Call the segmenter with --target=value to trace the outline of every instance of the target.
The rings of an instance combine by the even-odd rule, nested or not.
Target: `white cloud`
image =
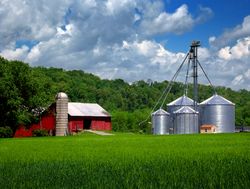
[[[250,15],[249,15],[245,17],[242,23],[243,24],[238,25],[232,29],[229,29],[226,31],[220,36],[215,39],[216,38],[211,38],[214,40],[210,41],[210,44],[214,47],[220,48],[229,44],[232,42],[233,42],[238,39],[250,36]]]
[[[211,80],[215,85],[226,86],[231,87],[235,89],[239,89],[243,88],[250,89],[250,68],[249,70],[250,64],[250,49],[249,51],[250,43],[250,37],[244,37],[246,38],[238,39],[232,47],[228,46],[220,48],[217,53],[212,49],[205,49],[208,56],[204,59],[201,58],[200,61],[208,74]],[[199,48],[199,54],[202,54],[203,49]]]
[[[65,1],[56,0],[50,1],[40,1],[32,0],[28,1],[18,0],[12,1],[2,0],[0,3],[0,42],[0,50],[4,49],[5,46],[20,39],[41,40],[45,40],[49,39],[55,35],[56,31],[56,27],[62,25],[64,21],[63,18],[69,6],[69,1],[65,0]]]
[[[1,52],[0,51],[0,55],[8,59],[13,60],[21,60],[25,59],[26,55],[27,56],[29,49],[27,46],[22,46],[21,48],[13,49],[6,49]]]
[[[198,57],[200,61],[207,61],[205,60],[210,59],[211,55],[212,56],[210,51],[206,48],[200,47],[198,53]]]
[[[218,56],[223,59],[227,60],[236,59],[241,59],[245,57],[249,57],[250,59],[250,35],[249,37],[245,37],[247,38],[237,40],[237,44],[235,46],[231,47],[227,46],[219,50]]]
[[[34,46],[28,54],[26,58],[25,59],[26,62],[34,62],[38,61],[41,56],[41,53],[39,49],[39,44],[35,46]]]
[[[237,85],[239,85],[243,83],[244,82],[243,75],[242,74],[237,76],[233,79],[232,84],[236,86]]]
[[[130,8],[135,7],[135,3],[136,4],[134,0],[107,0],[105,3],[106,8],[107,10],[107,14],[114,15],[117,13],[119,13],[122,9],[126,8]]]
[[[209,7],[207,7],[199,6],[199,14],[198,16],[195,20],[196,23],[202,23],[206,21],[212,17],[214,13],[213,12]]]
[[[151,38],[154,35],[165,33],[180,34],[188,31],[198,24],[207,20],[213,14],[210,8],[200,7],[200,11],[194,17],[189,11],[187,5],[182,5],[172,13],[165,12],[163,1],[111,0],[78,0],[72,1],[68,0],[62,1],[56,0],[50,1],[46,0],[40,1],[33,0],[25,1],[21,0],[11,1],[1,0],[0,5],[0,54],[9,59],[18,59],[29,63],[33,66],[60,67],[67,69],[81,69],[98,75],[104,78],[121,78],[129,82],[148,78],[159,81],[171,79],[186,54],[179,52],[172,52]],[[249,67],[250,57],[249,52],[250,40],[249,29],[250,18],[246,17],[243,23],[219,36],[213,36],[208,39],[211,45],[228,38],[234,37],[231,44],[217,46],[218,52],[208,48],[200,47],[198,52],[200,61],[215,85],[221,85],[250,89],[250,72]],[[23,44],[16,45],[17,40],[37,41],[34,45]]]
[[[144,34],[150,35],[162,33],[170,33],[181,34],[191,30],[195,24],[203,22],[209,18],[212,14],[212,13],[211,9],[201,7],[201,11],[199,16],[195,19],[188,10],[188,5],[184,4],[178,8],[174,13],[160,12],[159,15],[155,15],[155,13],[151,16],[147,16],[145,20],[142,21],[142,30],[146,33]]]
[[[245,73],[237,75],[234,79],[233,78],[232,85],[237,88],[239,87],[237,86],[245,86],[243,87],[249,89],[250,87],[250,69],[247,69]]]
[[[217,85],[222,85],[231,87],[235,89],[239,89],[243,88],[250,89],[250,79],[249,75],[250,59],[250,16],[246,16],[241,24],[238,25],[231,29],[227,29],[223,34],[216,37],[212,36],[208,39],[211,46],[209,50],[211,55],[210,60],[205,61],[207,66],[208,66]]]
[[[61,27],[57,27],[57,34],[55,34],[60,36],[61,35],[67,35],[72,36],[73,26],[74,25],[69,24],[67,26],[66,24],[64,31]]]
[[[215,36],[211,36],[210,38],[209,36],[209,42],[210,44],[214,42],[216,39],[216,37]]]
[[[250,81],[250,69],[249,69],[245,72],[244,76],[245,74],[245,77],[249,79]]]
[[[227,60],[231,59],[232,55],[231,54],[230,47],[228,46],[226,47],[225,47],[219,50],[221,51],[218,52],[218,56],[223,59]]]

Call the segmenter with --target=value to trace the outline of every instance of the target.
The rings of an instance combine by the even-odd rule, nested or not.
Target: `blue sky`
[[[8,59],[17,59],[28,63],[32,66],[59,67],[67,70],[78,69],[93,73],[103,78],[112,79],[121,78],[128,82],[151,79],[155,81],[169,80],[173,75],[183,59],[192,40],[200,40],[202,45],[199,49],[199,60],[215,85],[231,87],[236,90],[243,89],[250,89],[250,0],[191,0],[187,1],[181,0],[150,0],[146,1],[136,0],[46,0],[42,1],[32,0],[18,0],[12,1],[0,0],[0,55]],[[198,80],[204,84],[208,83],[202,76]]]
[[[157,36],[156,39],[157,41],[161,41],[165,38],[169,39],[167,47],[175,52],[181,51],[186,52],[186,47],[192,40],[196,39],[201,41],[203,46],[207,47],[209,46],[208,37],[221,34],[226,30],[234,27],[242,22],[245,16],[250,14],[250,0],[242,0],[238,1],[234,0],[185,0],[187,1],[179,0],[165,0],[164,3],[165,7],[165,11],[169,12],[173,12],[179,7],[183,4],[188,5],[189,10],[193,15],[197,15],[200,6],[209,7],[213,12],[210,18],[205,22],[196,26],[189,32],[185,33],[182,35],[170,35]]]

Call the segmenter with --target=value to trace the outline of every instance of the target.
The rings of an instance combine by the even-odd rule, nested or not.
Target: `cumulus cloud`
[[[223,59],[226,63],[226,66],[230,67],[231,64],[231,69],[233,72],[233,78],[231,82],[232,86],[237,89],[241,88],[245,88],[250,89],[250,68],[249,70],[250,63],[249,65],[250,59],[250,37],[248,37],[241,39],[237,40],[237,42],[234,46],[230,47],[228,46],[221,49],[218,54],[219,58]]]
[[[214,51],[214,49],[200,48],[198,52],[199,53],[200,61],[206,71],[212,82],[216,85],[233,87],[231,88],[238,89],[244,88],[250,89],[250,72],[249,68],[250,64],[249,65],[250,59],[250,37],[246,37],[238,40],[231,46],[222,47],[218,51]]]
[[[250,57],[250,35],[249,37],[245,37],[247,38],[237,40],[237,44],[235,46],[231,47],[227,46],[219,50],[218,56],[223,59],[227,60],[236,59],[242,59],[248,57]]]
[[[100,77],[109,79],[120,78],[130,82],[142,79],[149,79],[160,81],[171,78],[184,58],[185,54],[180,52],[172,52],[159,43],[151,37],[163,33],[180,34],[188,31],[196,25],[205,21],[213,15],[211,9],[204,7],[200,7],[196,17],[189,12],[187,5],[182,5],[172,13],[165,11],[163,1],[111,0],[77,0],[73,1],[67,0],[63,1],[55,0],[51,1],[45,0],[41,1],[31,0],[28,1],[22,0],[11,1],[3,0],[0,3],[0,55],[10,59],[14,59],[23,60],[33,66],[59,67],[66,69],[79,69],[99,75]],[[218,53],[209,48],[199,47],[199,60],[207,71],[212,80],[215,85],[233,86],[236,90],[241,87],[249,88],[250,70],[245,69],[249,67],[249,37],[247,33],[249,19],[247,16],[241,25],[238,26],[218,37],[214,36],[209,38],[209,42],[214,45],[217,41],[234,35],[234,39],[239,39],[232,46],[224,45],[218,47]],[[16,44],[21,40],[31,40],[37,42],[31,45],[27,44]]]
[[[143,32],[144,30],[147,35],[150,35],[162,33],[170,33],[181,34],[191,30],[193,26],[199,23],[201,23],[207,20],[212,14],[212,10],[208,8],[202,7],[200,7],[200,13],[198,17],[194,18],[188,10],[188,5],[184,4],[178,8],[174,13],[161,12],[157,15],[147,16],[145,20],[142,21],[142,26]]]
[[[63,17],[69,5],[69,1],[61,1],[57,0],[51,1],[33,1],[35,0],[27,1],[20,1],[22,0],[12,1],[2,0],[0,3],[0,42],[0,51],[6,46],[20,39],[42,40],[46,40],[52,37],[56,32],[56,26],[62,25],[64,21]]]
[[[250,69],[247,69],[245,72],[236,76],[231,83],[232,83],[233,86],[237,86],[241,85],[239,86],[245,86],[243,87],[249,89],[250,87]]]
[[[229,29],[225,31],[222,35],[216,38],[214,37],[210,38],[209,43],[210,41],[211,46],[215,47],[220,48],[233,42],[238,39],[250,36],[250,15],[249,15],[245,17],[242,23],[243,24],[238,25],[232,29]]]
[[[0,54],[1,55],[6,58],[12,60],[21,60],[25,59],[26,55],[27,56],[29,49],[28,47],[24,45],[25,46],[20,47],[22,48],[12,49],[7,49],[3,50]]]
[[[0,24],[1,43],[0,48],[1,54],[7,58],[13,58],[15,53],[19,55],[15,57],[28,62],[32,65],[59,66],[69,69],[81,69],[94,70],[95,66],[103,65],[103,62],[113,61],[117,64],[114,68],[119,67],[122,56],[110,55],[106,55],[118,51],[116,47],[122,47],[124,41],[131,43],[143,42],[137,44],[136,52],[142,56],[147,57],[147,53],[153,56],[154,51],[150,54],[152,46],[148,46],[151,42],[141,38],[137,28],[143,28],[142,23],[136,26],[135,23],[144,17],[148,19],[152,19],[163,16],[163,17],[170,16],[169,20],[173,19],[176,21],[183,18],[183,14],[188,14],[191,20],[191,14],[189,14],[186,5],[179,7],[174,14],[167,14],[163,9],[163,5],[161,1],[148,2],[144,3],[140,1],[126,0],[119,1],[109,0],[105,1],[91,0],[82,1],[78,0],[73,3],[70,1],[38,1],[33,0],[27,1],[16,0],[15,2],[1,1],[1,9],[0,13],[2,17]],[[26,47],[25,50],[21,48],[16,48],[16,41],[21,39],[32,40],[36,40],[39,42],[34,46]],[[139,13],[142,6],[145,12],[143,15]],[[175,28],[176,32],[179,29]],[[115,56],[117,59],[113,60]]]
[[[132,41],[134,42],[123,41],[123,45],[113,47],[114,55],[113,57],[110,57],[113,61],[110,63],[114,66],[118,66],[119,68],[113,76],[114,77],[118,77],[122,75],[126,80],[131,82],[136,80],[150,78],[154,80],[166,80],[166,75],[170,78],[174,73],[176,69],[180,64],[181,60],[185,57],[183,53],[172,53],[168,51],[161,45],[153,41],[145,40],[141,41]],[[116,61],[118,58],[120,61],[117,65]],[[105,69],[105,67],[102,68]]]
[[[205,60],[204,62],[211,74],[214,81],[216,85],[220,85],[229,86],[235,89],[239,89],[243,88],[250,89],[249,63],[250,61],[250,16],[246,16],[241,24],[238,25],[231,29],[227,29],[222,35],[216,36],[212,36],[208,39],[211,46],[209,50],[210,54],[210,58]]]

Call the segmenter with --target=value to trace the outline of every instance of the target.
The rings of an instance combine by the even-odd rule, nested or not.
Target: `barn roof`
[[[95,103],[85,103],[69,102],[68,105],[68,114],[71,116],[77,116],[94,117],[110,117],[110,114],[104,109],[99,105]]]

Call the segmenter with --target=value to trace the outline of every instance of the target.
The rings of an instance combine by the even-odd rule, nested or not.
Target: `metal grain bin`
[[[215,125],[216,127],[216,133],[231,133],[235,132],[235,104],[219,95],[216,94],[201,103],[200,104],[201,121],[202,125],[206,124]]]
[[[56,95],[56,136],[63,136],[67,135],[68,131],[68,97],[66,93],[61,92]]]
[[[158,135],[170,134],[169,133],[169,129],[170,117],[169,113],[163,110],[164,109],[160,109],[158,110],[153,113],[152,112],[151,118],[152,120],[153,134]]]
[[[179,109],[184,106],[188,106],[192,108],[193,108],[193,105],[194,101],[190,98],[185,95],[182,96],[177,99],[173,101],[168,104],[167,105],[167,111],[171,114],[173,114],[173,112]]]
[[[170,114],[171,119],[170,128],[170,134],[173,134],[173,130],[174,130],[173,126],[174,122],[173,124],[174,115],[173,113],[179,109],[185,106],[187,106],[193,108],[194,101],[190,98],[185,95],[182,96],[173,101],[168,104],[167,105],[167,110]]]
[[[174,118],[173,122],[174,130],[174,134],[188,134],[199,133],[199,126],[198,121],[199,117],[199,113],[197,112],[193,109],[187,106],[185,106],[174,112]]]

